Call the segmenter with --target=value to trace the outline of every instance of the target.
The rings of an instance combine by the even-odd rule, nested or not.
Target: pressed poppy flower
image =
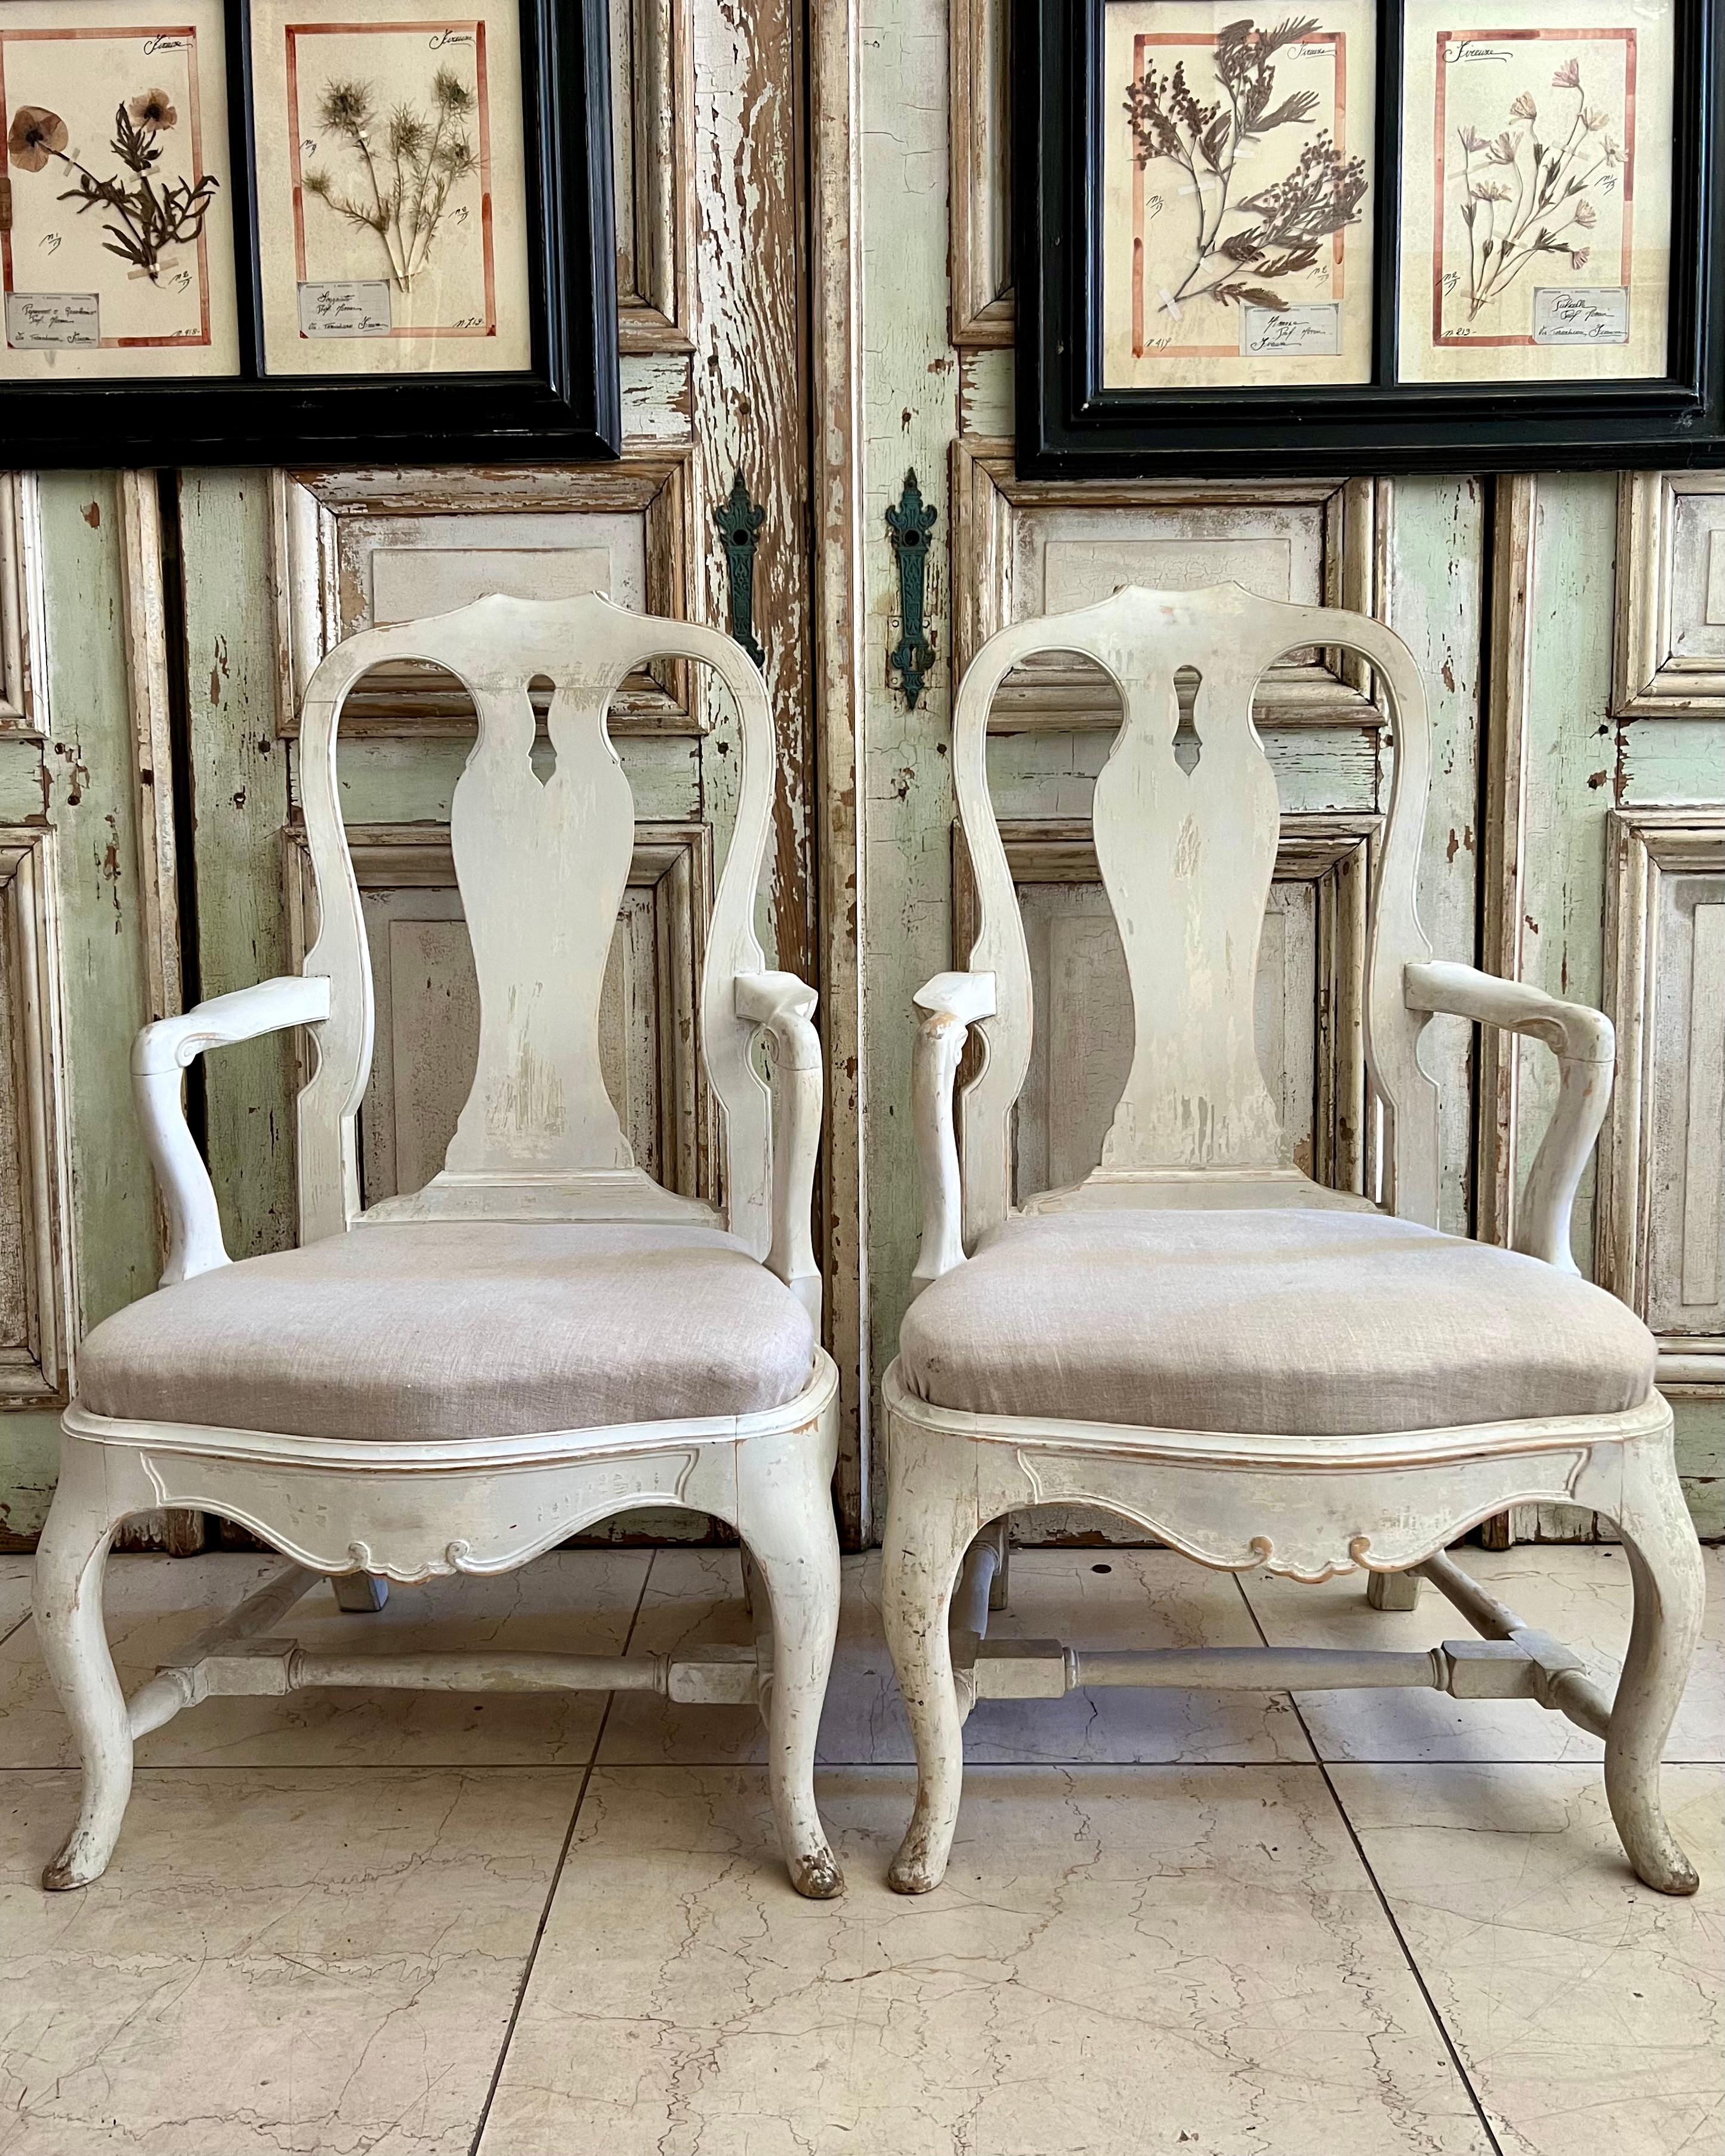
[[[159,89],[149,89],[131,100],[127,108],[131,119],[139,127],[148,126],[158,131],[172,129],[177,124],[177,114],[167,92]]]
[[[59,115],[44,108],[26,105],[18,108],[7,138],[9,161],[20,170],[36,172],[46,167],[52,156],[64,150],[69,139],[66,126]]]

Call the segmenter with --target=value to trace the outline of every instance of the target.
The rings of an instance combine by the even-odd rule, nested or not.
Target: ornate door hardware
[[[757,665],[764,665],[765,653],[754,634],[752,619],[753,578],[758,536],[767,512],[752,502],[740,469],[737,470],[728,498],[712,512],[726,559],[729,601],[729,633]]]
[[[885,512],[896,562],[900,600],[900,637],[888,657],[889,678],[894,675],[910,709],[915,710],[934,660],[933,648],[923,632],[926,579],[929,553],[928,536],[939,512],[923,505],[914,468],[907,470],[899,503]]]

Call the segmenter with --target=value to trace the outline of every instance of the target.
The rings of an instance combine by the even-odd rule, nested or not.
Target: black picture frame
[[[0,465],[39,468],[303,463],[486,462],[540,457],[573,460],[613,459],[620,454],[621,417],[611,155],[608,0],[520,0],[531,357],[526,371],[358,377],[268,377],[264,367],[249,0],[223,0],[241,373],[234,377],[0,383]]]
[[[1027,478],[1281,475],[1691,466],[1725,461],[1725,0],[1676,0],[1671,297],[1667,374],[1660,380],[1507,385],[1401,383],[1394,379],[1398,316],[1403,4],[1378,0],[1373,382],[1303,388],[1106,389],[1102,387],[1101,228],[1102,28],[1107,0],[1015,0],[1014,141],[1018,467]]]

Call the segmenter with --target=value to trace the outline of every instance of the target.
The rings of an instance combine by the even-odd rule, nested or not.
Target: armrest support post
[[[280,977],[203,1003],[189,1012],[146,1025],[135,1039],[131,1058],[134,1096],[167,1215],[169,1246],[160,1285],[171,1286],[228,1264],[213,1183],[186,1124],[181,1075],[197,1055],[213,1047],[231,1045],[299,1024],[314,1024],[330,1016],[331,983],[322,976]]]
[[[912,1276],[913,1294],[963,1261],[962,1182],[953,1114],[953,1086],[971,1024],[996,1011],[996,983],[993,973],[951,973],[936,976],[916,993],[912,1002],[922,1015],[914,1055],[912,1081],[913,1122],[923,1194],[924,1214],[919,1255]]]
[[[1517,1209],[1512,1248],[1573,1273],[1578,1271],[1570,1247],[1571,1216],[1575,1193],[1607,1112],[1614,1072],[1615,1033],[1609,1018],[1587,1006],[1563,1001],[1527,984],[1503,980],[1466,966],[1442,962],[1411,963],[1404,968],[1404,998],[1409,1010],[1450,1013],[1540,1040],[1557,1055],[1561,1092],[1534,1159]]]
[[[816,991],[788,972],[765,972],[737,976],[735,1007],[738,1018],[761,1025],[773,1046],[773,1116],[771,1241],[766,1265],[795,1293],[819,1326],[822,1301],[822,1280],[812,1240],[812,1210],[824,1094],[824,1070],[819,1033],[812,1019],[819,1000]]]

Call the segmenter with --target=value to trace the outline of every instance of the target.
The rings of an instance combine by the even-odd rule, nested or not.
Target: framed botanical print
[[[272,375],[521,372],[531,364],[526,172],[519,12],[515,0],[463,0],[463,16],[426,34],[423,0],[253,0],[254,112],[257,116],[258,220],[264,366]]]
[[[33,465],[616,454],[620,436],[604,0],[6,0],[0,7],[0,438],[16,433],[12,459]]]
[[[1261,31],[1249,17],[1226,22],[1209,0],[1134,0],[1105,10],[1102,79],[1125,90],[1101,136],[1104,378],[1123,388],[1257,387],[1369,382],[1373,360],[1373,225],[1377,204],[1368,174],[1376,93],[1376,0],[1343,0],[1322,19],[1288,17]]]
[[[1450,0],[1410,0],[1404,14],[1400,379],[1461,382],[1652,379],[1663,372],[1670,321],[1675,10],[1622,1],[1528,0],[1507,13],[1487,1],[1459,15]]]
[[[0,383],[234,376],[239,365],[228,140],[226,35],[221,0],[177,1],[155,21],[132,0],[89,0],[75,9],[52,0],[12,0],[0,13],[0,131],[3,131],[9,213],[0,223]]]
[[[1019,468],[1042,477],[1168,471],[1475,470],[1725,463],[1725,3],[1712,0],[1308,0],[1307,10],[1252,11],[1247,0],[1018,0],[1015,40]]]

